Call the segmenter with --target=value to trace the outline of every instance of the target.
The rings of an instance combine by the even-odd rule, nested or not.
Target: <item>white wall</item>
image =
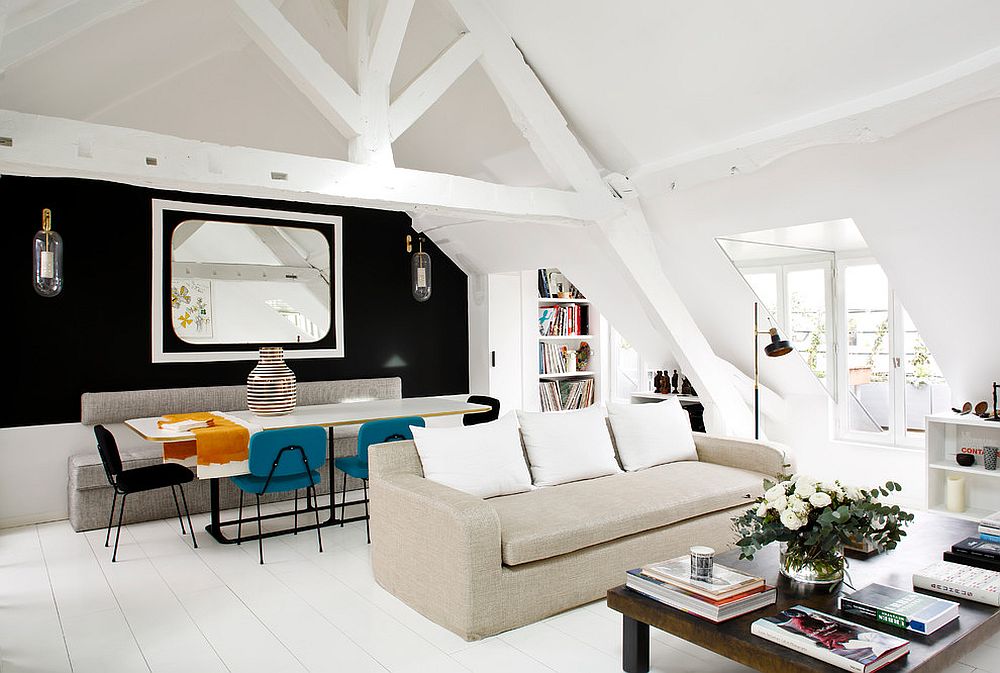
[[[657,239],[666,273],[717,353],[749,373],[752,369],[752,294],[715,242],[716,236],[851,217],[855,221],[952,385],[956,401],[987,399],[990,382],[1000,378],[1000,312],[994,309],[1000,263],[1000,163],[995,160],[1000,141],[1000,101],[995,100],[962,109],[895,137],[875,144],[820,147],[796,153],[755,172],[642,200]],[[799,358],[762,361],[762,381],[787,398],[789,421],[784,428],[771,426],[771,434],[795,446],[802,464],[818,470],[853,472],[866,481],[891,475],[907,487],[907,500],[923,490],[920,453],[832,442],[827,396]]]

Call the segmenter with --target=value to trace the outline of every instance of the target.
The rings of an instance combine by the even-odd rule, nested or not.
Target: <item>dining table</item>
[[[358,425],[371,421],[414,417],[431,418],[490,412],[490,406],[460,401],[446,397],[430,396],[403,398],[349,401],[330,404],[298,406],[291,413],[278,416],[257,416],[248,410],[229,412],[225,415],[261,431],[312,426],[329,428],[328,459],[332,483],[334,439],[333,434],[336,427]],[[223,544],[232,544],[239,540],[225,536],[223,528],[239,524],[237,519],[222,521],[220,498],[220,479],[245,473],[249,470],[241,466],[227,469],[224,474],[217,470],[197,470],[196,477],[210,481],[210,522],[205,529],[214,539]],[[164,444],[195,441],[196,435],[190,431],[163,428],[163,416],[128,419],[124,424],[145,440]],[[363,520],[364,516],[337,518],[336,508],[367,503],[367,499],[359,499],[335,505],[334,490],[331,484],[327,518],[318,523],[319,528],[349,522]],[[287,533],[293,529],[265,530],[260,536],[266,538]],[[260,519],[269,519],[288,515],[287,513],[265,514]],[[258,535],[244,535],[239,541],[256,540]],[[304,511],[310,512],[320,507],[313,501]],[[316,528],[317,524],[303,525],[298,531]]]

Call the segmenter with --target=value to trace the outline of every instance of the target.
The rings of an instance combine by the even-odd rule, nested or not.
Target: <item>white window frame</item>
[[[837,366],[837,355],[838,341],[835,337],[837,333],[838,313],[836,303],[836,268],[834,262],[795,262],[793,257],[791,261],[762,260],[737,266],[742,275],[751,274],[775,273],[777,282],[777,299],[779,315],[770,317],[784,334],[789,334],[791,326],[791,310],[788,287],[788,273],[799,271],[823,270],[826,311],[826,335],[827,339],[826,366],[827,383],[825,384],[817,378],[817,382],[826,388],[835,401],[839,399],[838,382],[840,378]],[[761,306],[769,316],[770,314],[766,307]]]
[[[620,344],[623,339],[621,334],[613,327],[609,325],[607,330],[608,336],[608,372],[609,382],[608,387],[609,399],[616,402],[631,403],[631,393],[621,396],[618,383]],[[636,392],[644,392],[644,378],[649,373],[648,364],[640,351],[636,350],[639,357],[638,361],[640,378]]]
[[[905,370],[902,365],[905,357],[905,334],[903,328],[903,307],[892,287],[888,285],[888,325],[890,367],[889,371],[890,397],[889,431],[878,433],[850,430],[850,403],[852,395],[848,388],[848,348],[838,348],[836,365],[839,383],[839,400],[836,426],[838,440],[910,448],[923,447],[923,437],[916,433],[908,433],[906,425],[905,389]],[[873,257],[838,259],[836,277],[836,310],[840,327],[837,335],[838,343],[847,344],[848,326],[845,288],[844,284],[845,270],[850,266],[882,265]]]

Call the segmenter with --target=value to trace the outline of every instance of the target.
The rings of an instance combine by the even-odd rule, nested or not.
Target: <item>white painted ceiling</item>
[[[642,0],[615,3],[596,0],[489,0],[585,145],[605,169],[628,171],[933,73],[1000,45],[1000,3],[990,0],[844,0],[834,3],[769,0],[726,1]],[[0,81],[1,108],[148,130],[196,139],[325,157],[346,158],[346,142],[243,34],[230,12],[228,0],[153,0],[76,34],[51,49],[10,67]],[[532,154],[482,70],[475,65],[393,145],[398,166],[464,175],[515,185],[554,185]],[[442,0],[417,0],[391,88],[397,93],[464,29]],[[346,39],[336,26],[346,13],[345,0],[283,0],[281,10],[334,67],[348,78]],[[72,0],[10,0],[7,32],[66,4]]]

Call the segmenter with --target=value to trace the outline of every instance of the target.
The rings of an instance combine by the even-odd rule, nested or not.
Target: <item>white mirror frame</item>
[[[292,211],[274,210],[198,203],[193,202],[152,199],[152,291],[151,300],[152,332],[152,363],[161,363],[237,361],[258,359],[258,350],[234,351],[192,351],[175,353],[163,351],[163,318],[162,305],[165,289],[163,285],[163,212],[175,210],[208,215],[244,216],[257,218],[307,222],[333,226],[333,272],[332,321],[337,339],[337,348],[295,349],[286,349],[283,356],[287,359],[331,358],[344,358],[343,278],[342,257],[342,217]]]

